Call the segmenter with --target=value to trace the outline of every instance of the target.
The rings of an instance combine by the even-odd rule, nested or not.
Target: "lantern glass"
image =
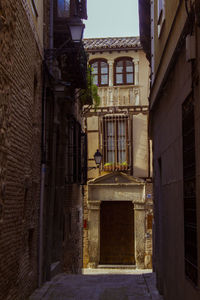
[[[102,154],[100,153],[98,149],[97,150],[95,154],[94,153],[94,158],[97,165],[100,165],[101,163],[102,158]]]
[[[79,42],[81,41],[83,37],[83,33],[85,25],[79,20],[80,21],[70,23],[70,26],[69,24],[72,40],[75,42]]]

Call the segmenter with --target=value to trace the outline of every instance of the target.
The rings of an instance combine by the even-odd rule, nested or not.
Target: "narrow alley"
[[[200,0],[26,0],[0,0],[0,300],[200,300]]]
[[[70,275],[62,273],[54,277],[52,281],[48,282],[40,289],[36,290],[29,300],[101,300],[161,300],[163,299],[155,288],[155,277],[151,270],[130,270],[124,269],[119,270],[113,269],[83,269],[83,275]]]

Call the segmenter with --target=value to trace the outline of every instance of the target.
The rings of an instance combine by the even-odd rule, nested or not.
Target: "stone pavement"
[[[150,270],[138,270],[94,269],[83,269],[83,275],[71,275],[62,273],[54,277],[51,281],[46,283],[43,287],[35,291],[29,299],[30,300],[161,300],[163,299],[159,294],[155,287],[155,274]]]

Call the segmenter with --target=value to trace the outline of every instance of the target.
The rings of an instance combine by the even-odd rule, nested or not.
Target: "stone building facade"
[[[37,287],[37,276],[38,220],[38,216],[40,196],[40,167],[41,153],[40,149],[41,133],[41,118],[42,76],[41,72],[43,40],[41,24],[43,24],[43,14],[42,9],[43,1],[38,2],[37,11],[38,14],[37,19],[30,1],[17,1],[10,0],[6,1],[0,1],[0,51],[1,55],[0,64],[0,245],[0,300],[19,299],[27,299],[27,296]]]
[[[149,70],[147,61],[138,37],[128,38],[110,38],[88,39],[84,40],[85,49],[89,55],[89,60],[92,70],[94,84],[98,85],[98,93],[100,97],[100,104],[97,108],[91,107],[85,107],[84,112],[85,122],[84,124],[88,139],[88,183],[85,191],[84,214],[84,267],[95,267],[106,264],[133,265],[139,268],[150,268],[152,255],[152,213],[151,152],[151,146],[148,139],[148,82]],[[95,166],[94,155],[97,149],[102,153],[102,160],[99,170]]]
[[[200,172],[199,155],[200,142],[199,137],[200,124],[199,115],[200,103],[199,98],[200,86],[199,82],[200,60],[200,8],[199,1],[155,1],[151,2],[140,0],[140,12],[141,40],[151,64],[150,122],[150,134],[153,141],[154,193],[154,215],[155,219],[154,242],[154,269],[156,273],[158,288],[166,300],[180,300],[199,299],[200,295],[199,289],[200,285],[200,211],[199,176]]]

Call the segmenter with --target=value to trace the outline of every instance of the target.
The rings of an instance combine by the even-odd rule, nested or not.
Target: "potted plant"
[[[104,166],[104,171],[112,171],[112,168],[113,164],[111,163],[105,163]]]

